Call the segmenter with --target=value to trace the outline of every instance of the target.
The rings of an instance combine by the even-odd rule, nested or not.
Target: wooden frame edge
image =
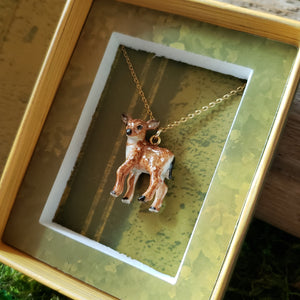
[[[2,174],[0,182],[0,209],[1,213],[0,228],[0,236],[1,238],[13,204],[13,201],[7,201],[7,199],[14,199],[16,196],[37,142],[45,120],[54,98],[55,94],[68,63],[92,3],[92,0],[68,0],[64,8],[41,69],[22,120]]]
[[[118,0],[118,1],[157,10],[184,16],[190,18],[220,26],[235,30],[241,31],[284,42],[299,47],[300,43],[300,22],[266,13],[259,12],[244,8],[212,0],[172,0],[168,1],[154,0]]]
[[[298,49],[297,56],[295,60],[294,66],[291,72],[290,79],[288,83],[274,122],[269,138],[253,181],[239,220],[234,234],[220,274],[212,294],[211,299],[222,299],[225,290],[229,282],[230,277],[237,259],[236,253],[239,252],[246,234],[245,228],[248,228],[255,209],[255,206],[267,172],[276,148],[281,133],[284,127],[286,118],[300,77],[300,49]],[[225,272],[224,270],[229,270],[229,272]]]
[[[84,300],[84,299],[99,300],[99,299],[108,300],[117,299],[93,287],[54,268],[50,267],[44,263],[5,244],[0,241],[0,260],[7,265],[13,268],[51,288],[73,299]]]
[[[1,238],[13,204],[5,200],[15,198],[32,155],[51,104],[66,68],[93,0],[68,0],[65,6],[34,88],[0,181],[0,209],[2,216],[0,223],[0,240]],[[160,0],[118,0],[125,2],[185,16],[236,30],[244,31],[299,46],[300,40],[300,22],[285,19],[267,14],[250,12],[246,9],[238,8],[224,4],[220,5],[216,1],[180,0],[171,0],[172,6]],[[99,299],[99,294],[105,299],[115,299],[101,291],[63,273],[5,244],[0,241],[0,261],[10,266],[54,289],[74,299]],[[223,269],[232,270],[234,264],[236,251],[238,251],[245,235],[243,228],[247,227],[254,210],[254,206],[271,157],[278,139],[278,133],[282,129],[289,105],[299,77],[300,65],[300,51],[298,51],[297,59],[287,89],[262,160],[256,175],[239,223],[239,227],[235,233],[231,242],[231,246],[224,263]],[[221,271],[220,275],[212,295],[212,299],[220,299],[229,279],[227,273]],[[272,33],[268,30],[272,27]],[[241,18],[241,13],[245,18]]]

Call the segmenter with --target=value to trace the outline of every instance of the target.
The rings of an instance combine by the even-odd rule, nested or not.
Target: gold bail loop
[[[160,134],[162,131],[163,130],[158,130],[155,135],[151,136],[150,140],[149,140],[152,145],[159,145],[161,142]]]

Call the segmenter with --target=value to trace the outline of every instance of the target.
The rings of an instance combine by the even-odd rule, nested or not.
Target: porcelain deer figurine
[[[116,175],[116,182],[110,194],[115,197],[118,197],[123,191],[126,177],[128,174],[127,185],[127,190],[122,200],[123,203],[130,204],[133,197],[136,183],[141,173],[146,173],[150,175],[150,183],[148,188],[144,194],[138,198],[139,201],[146,202],[151,201],[155,193],[155,198],[149,210],[152,212],[159,212],[161,206],[168,189],[167,185],[164,182],[165,178],[170,179],[172,175],[172,171],[174,159],[173,153],[167,149],[152,145],[145,140],[146,131],[158,128],[160,122],[153,120],[145,121],[138,119],[133,119],[126,115],[122,115],[122,120],[126,126],[127,143],[126,146],[126,160],[118,169]]]

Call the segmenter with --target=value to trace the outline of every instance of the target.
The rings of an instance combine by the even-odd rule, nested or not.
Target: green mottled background
[[[294,61],[297,49],[289,45],[167,14],[108,1],[95,1],[54,102],[12,212],[4,237],[6,242],[43,261],[71,275],[122,299],[209,299],[216,282],[237,224],[275,117]],[[130,234],[137,222],[141,222],[147,231],[140,246],[148,250],[148,245],[160,255],[166,256],[163,249],[168,249],[176,259],[152,261],[152,252],[149,263],[161,270],[170,264],[164,271],[173,274],[185,243],[179,233],[173,244],[163,237],[170,234],[167,230],[181,221],[187,229],[182,230],[185,239],[198,213],[190,210],[195,200],[202,210],[177,283],[172,285],[126,264],[76,242],[45,228],[37,223],[75,128],[109,38],[113,31],[119,32],[182,49],[251,68],[254,72],[221,156],[220,151],[223,146],[239,101],[233,102],[190,123],[195,132],[184,126],[176,134],[165,137],[164,143],[176,153],[175,181],[168,181],[170,192],[165,201],[166,205],[160,215],[152,215],[144,212],[136,201],[130,206],[121,208],[129,211],[123,236],[129,240],[124,244],[119,240],[117,247],[132,254],[138,241]],[[197,157],[198,152],[179,151],[169,145],[181,146],[183,136],[190,137],[183,147],[195,149],[196,142],[210,157]],[[169,200],[179,179],[185,199]],[[216,169],[205,202],[201,205],[211,176]],[[180,100],[176,98],[172,112],[184,110],[178,104]],[[161,249],[151,240],[161,238]],[[191,175],[181,178],[181,170]],[[202,172],[202,168],[209,170],[210,174]],[[220,94],[211,87],[211,93]],[[153,114],[160,116],[159,110]],[[219,164],[214,168],[219,157]],[[115,205],[122,205],[117,200]],[[188,81],[187,76],[182,82]],[[155,218],[154,223],[149,218]]]
[[[123,55],[119,52],[95,114],[84,145],[54,221],[70,229],[108,246],[159,271],[174,277],[178,270],[202,204],[242,96],[238,95],[180,126],[163,134],[163,145],[172,150],[176,158],[176,163],[173,173],[174,179],[168,183],[169,190],[160,213],[156,214],[148,211],[151,202],[146,205],[136,201],[137,195],[141,195],[146,190],[149,183],[149,176],[145,176],[139,183],[134,201],[130,207],[108,194],[114,185],[116,169],[124,161],[126,140],[124,126],[120,120],[121,113],[131,111],[131,115],[136,118],[144,118],[145,112],[141,99],[139,98]],[[144,52],[127,49],[128,54],[138,74],[142,74],[147,61],[150,65],[146,75],[139,77],[143,84],[146,95],[151,95],[151,108],[163,127],[169,121],[177,120],[216,99],[243,84],[241,79],[185,64]],[[98,187],[104,184],[98,199],[94,200]],[[122,138],[122,142],[114,155],[118,142],[115,138]],[[105,172],[107,163],[113,165],[109,172]],[[154,79],[161,72],[161,78],[158,83]],[[122,132],[122,136],[118,137],[118,132]],[[88,219],[89,212],[93,218]],[[98,203],[93,205],[93,200]],[[155,94],[150,92],[156,90]]]

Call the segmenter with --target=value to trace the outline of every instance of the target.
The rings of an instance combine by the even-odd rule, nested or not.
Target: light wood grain
[[[0,182],[0,209],[1,213],[0,226],[0,236],[3,231],[16,195],[29,162],[44,122],[58,86],[72,53],[76,42],[91,4],[91,1],[83,1],[69,1],[64,10],[56,32],[43,65],[39,76],[37,80],[25,112],[15,140],[6,163]]]
[[[255,12],[251,10],[213,0],[207,0],[203,1],[199,0],[172,0],[167,2],[159,0],[118,0],[120,1],[171,13],[185,16],[194,19],[236,30],[242,31],[280,41],[298,46],[300,39],[300,23],[296,21],[257,11]]]
[[[31,277],[67,296],[73,299],[92,300],[104,300],[109,299],[117,299],[97,289],[90,286],[83,282],[65,274],[31,257],[0,242],[0,255],[1,259],[5,264],[10,266]]]
[[[1,107],[3,116],[15,110],[19,113],[14,122],[16,126],[20,125],[14,142],[1,177],[0,186],[0,210],[1,214],[0,223],[0,236],[2,236],[13,202],[29,162],[50,106],[74,47],[91,4],[91,1],[70,1],[62,12],[62,16],[45,60],[29,101],[24,101],[24,108],[17,108],[14,104],[9,112],[7,106]],[[101,292],[42,263],[35,259],[0,242],[0,261],[49,286],[75,299],[113,299]],[[6,46],[12,46],[12,53],[18,60],[18,50],[22,54],[27,45],[16,47],[17,42],[2,44],[1,54],[6,58],[7,67],[1,73],[2,78],[9,77],[8,70],[10,66],[13,71],[12,78],[17,86],[17,75],[26,78],[26,69],[30,70],[30,64],[41,65],[42,55],[35,53],[31,53],[32,61],[26,55],[21,57],[21,63],[25,56],[29,60],[22,64],[25,69],[21,70],[10,62],[10,53],[5,51]],[[17,12],[20,6],[16,5],[10,9],[11,17],[2,20],[4,25],[12,19],[17,19],[22,25],[22,18],[18,19]],[[29,21],[32,10],[29,4],[36,4],[36,1],[23,1],[24,6],[22,8],[23,13],[28,12],[28,17],[24,19]],[[2,85],[2,100],[9,99],[15,99],[11,93],[5,94],[6,89]],[[27,93],[32,89],[32,80],[34,76],[27,76],[31,79],[25,84]],[[14,29],[14,25],[6,26],[8,28],[0,33],[7,38],[10,30]],[[16,127],[12,131],[6,132],[10,139],[14,138]],[[11,81],[8,81],[7,91],[12,91]],[[32,30],[25,38],[25,42],[32,37]],[[36,48],[32,44],[27,46],[29,51]],[[5,157],[5,151],[1,150],[1,156]],[[19,120],[24,112],[24,116],[20,124]],[[47,39],[43,36],[42,41],[47,43]],[[18,31],[27,30],[25,26]],[[21,88],[21,94],[25,92]],[[47,33],[52,35],[51,31]]]

